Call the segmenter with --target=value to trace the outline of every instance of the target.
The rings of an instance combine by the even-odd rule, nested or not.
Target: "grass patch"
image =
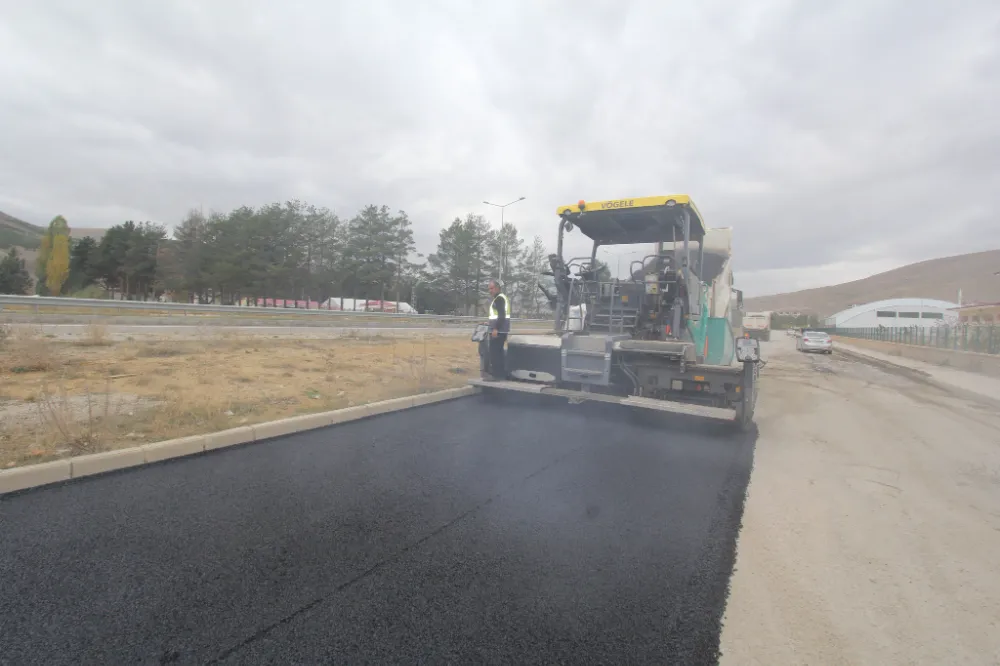
[[[172,346],[151,345],[147,345],[138,350],[137,357],[144,358],[167,358],[185,355],[185,350],[181,348]]]
[[[87,347],[97,347],[108,346],[113,345],[108,329],[107,325],[99,322],[91,322],[86,325],[82,339],[74,343],[78,346]]]
[[[366,339],[336,339],[320,343],[286,338],[272,339],[207,336],[205,341],[123,341],[87,346],[13,332],[4,343],[3,359],[19,358],[18,367],[28,366],[25,350],[33,353],[35,370],[23,372],[3,367],[0,382],[8,401],[0,404],[0,467],[208,432],[301,414],[336,409],[390,398],[464,385],[467,374],[478,369],[477,347],[448,337]],[[16,344],[18,354],[5,353]]]
[[[51,371],[62,363],[56,344],[44,336],[39,328],[27,327],[12,328],[5,334],[0,351],[0,372],[8,372],[14,374],[21,374]]]

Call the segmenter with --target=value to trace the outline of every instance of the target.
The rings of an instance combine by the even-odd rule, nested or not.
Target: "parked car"
[[[832,354],[833,348],[833,342],[831,337],[825,332],[813,331],[805,330],[796,342],[796,350],[806,352],[819,352],[828,354]]]

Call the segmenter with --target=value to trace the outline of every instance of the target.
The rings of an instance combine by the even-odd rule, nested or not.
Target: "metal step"
[[[479,378],[474,378],[469,380],[469,384],[481,388],[493,388],[528,393],[540,394],[544,388],[550,388],[546,385],[536,383],[532,384],[522,382],[507,380],[501,380],[489,381]]]
[[[586,357],[603,358],[606,356],[606,352],[602,350],[600,351],[592,351],[580,349],[572,349],[566,348],[565,352],[567,356],[579,356]]]

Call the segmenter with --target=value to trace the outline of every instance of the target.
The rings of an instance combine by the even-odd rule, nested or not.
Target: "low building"
[[[959,304],[935,299],[905,298],[895,298],[853,306],[824,319],[825,326],[840,328],[864,328],[930,326],[958,323],[959,316],[955,309]]]
[[[996,303],[975,303],[967,305],[955,307],[953,310],[961,323],[976,324],[995,324],[1000,323],[1000,302]]]

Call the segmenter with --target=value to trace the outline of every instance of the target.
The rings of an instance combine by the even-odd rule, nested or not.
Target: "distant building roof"
[[[853,305],[846,309],[829,316],[827,320],[835,319],[846,314],[856,315],[860,312],[892,307],[929,307],[947,309],[955,309],[959,307],[956,303],[935,299],[911,298],[895,298],[893,299],[886,299],[863,304]]]

